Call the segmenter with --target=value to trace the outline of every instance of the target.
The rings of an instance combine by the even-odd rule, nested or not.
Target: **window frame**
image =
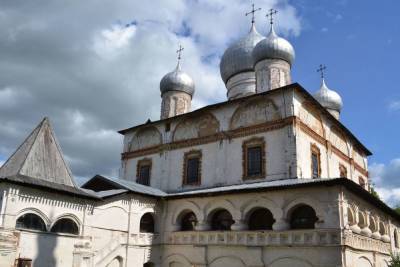
[[[202,151],[200,150],[190,150],[192,151],[185,152],[184,154],[183,171],[182,169],[183,174],[182,185],[185,186],[192,186],[201,185],[202,163]],[[198,160],[197,180],[197,181],[188,183],[188,161],[197,158]]]
[[[315,144],[311,144],[311,148],[310,149],[311,153],[310,155],[311,165],[310,163],[311,169],[311,177],[312,179],[316,179],[321,178],[321,152],[319,147]],[[314,177],[314,171],[313,156],[316,155],[317,157],[318,170],[318,174],[317,177]]]
[[[247,140],[242,143],[242,179],[245,180],[262,179],[266,177],[266,148],[265,150],[266,145],[265,141],[263,137],[254,137],[254,138]],[[249,149],[253,148],[257,148],[255,147],[260,147],[261,153],[261,173],[259,174],[253,175],[249,175],[249,170],[248,157]]]
[[[340,163],[339,166],[339,174],[340,178],[349,178],[348,175],[348,169],[344,165]],[[342,172],[342,171],[346,173],[345,174],[343,177]]]
[[[145,159],[142,159],[137,162],[136,175],[136,183],[141,184],[146,186],[150,186],[151,182],[152,163],[152,160],[148,158],[143,158]],[[141,176],[141,168],[143,167],[148,167],[149,169],[149,174],[147,184],[142,183],[141,181],[143,181]]]

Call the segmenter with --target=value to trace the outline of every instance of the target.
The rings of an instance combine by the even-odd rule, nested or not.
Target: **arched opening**
[[[68,218],[63,218],[59,220],[52,226],[51,231],[51,232],[56,233],[63,233],[77,235],[79,234],[79,229],[77,224],[72,220]]]
[[[197,219],[196,215],[193,212],[189,211],[191,212],[186,212],[182,217],[180,221],[181,229],[179,230],[184,231],[194,231],[197,224]]]
[[[155,264],[151,262],[148,262],[144,264],[143,267],[155,267]]]
[[[382,236],[385,235],[386,235],[386,230],[385,226],[383,222],[380,222],[379,225],[379,232]]]
[[[272,226],[275,221],[272,214],[268,209],[264,208],[257,208],[251,212],[249,217],[248,220],[248,229],[251,230],[272,230]]]
[[[358,224],[360,228],[362,228],[366,226],[367,226],[366,221],[364,215],[360,210],[358,213]]]
[[[347,209],[348,224],[351,226],[355,224],[356,224],[356,222],[353,211],[352,210],[349,206]]]
[[[27,213],[19,217],[16,222],[16,228],[21,229],[27,229],[41,231],[46,231],[46,227],[44,222],[42,218],[35,214],[31,213]]]
[[[318,218],[317,218],[315,210],[311,207],[307,205],[301,205],[293,209],[290,216],[290,223],[291,229],[314,229],[315,227],[315,222],[317,222]]]
[[[231,214],[225,209],[219,209],[221,210],[217,210],[212,216],[211,223],[211,229],[214,230],[228,231],[231,230],[231,227],[234,222],[234,221]]]
[[[394,233],[394,244],[396,248],[399,248],[399,243],[397,230],[395,228]]]
[[[375,219],[372,217],[370,217],[370,226],[369,226],[372,233],[374,233],[378,231],[378,229]]]
[[[154,233],[154,228],[155,230],[154,224],[155,226],[154,218],[152,214],[153,213],[146,213],[141,217],[140,224],[140,232],[143,233]]]

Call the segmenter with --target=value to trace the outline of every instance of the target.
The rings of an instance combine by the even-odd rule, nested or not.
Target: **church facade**
[[[354,267],[387,266],[391,254],[399,252],[399,238],[400,216],[370,192],[367,157],[372,154],[340,121],[342,100],[338,93],[330,89],[322,78],[321,88],[313,95],[291,79],[291,69],[295,55],[292,45],[275,33],[272,22],[269,34],[264,37],[256,31],[254,19],[249,33],[229,47],[222,57],[220,66],[222,78],[226,85],[228,100],[191,111],[191,102],[195,92],[195,85],[191,77],[181,69],[180,56],[176,68],[161,79],[161,119],[119,131],[124,137],[119,178],[113,178],[97,175],[81,186],[76,185],[48,119],[44,119],[0,169],[0,266],[69,267],[120,267],[124,266],[197,267],[284,267],[289,266],[312,267]]]

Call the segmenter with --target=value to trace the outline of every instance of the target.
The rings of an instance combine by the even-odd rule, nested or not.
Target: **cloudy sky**
[[[49,116],[75,177],[90,177],[97,173],[118,176],[122,138],[116,131],[152,119],[158,119],[160,106],[159,82],[163,75],[173,69],[177,63],[175,51],[179,43],[184,46],[183,67],[194,79],[197,87],[194,102],[196,108],[226,99],[226,91],[219,74],[219,59],[226,47],[249,30],[251,20],[243,14],[251,8],[251,1],[216,0],[158,1],[118,0],[55,1],[45,0],[28,1],[18,0],[1,0],[0,8],[0,166],[44,116]],[[400,202],[400,144],[397,137],[400,133],[400,91],[397,87],[400,36],[398,13],[400,3],[395,0],[386,0],[377,7],[374,1],[354,0],[350,1],[308,0],[262,0],[253,2],[264,10],[257,15],[258,30],[265,34],[268,28],[264,15],[270,7],[279,10],[276,27],[279,33],[289,39],[295,47],[297,55],[292,78],[313,93],[319,86],[319,77],[315,71],[320,62],[328,66],[327,77],[328,85],[341,93],[345,104],[341,120],[375,153],[370,159],[371,177],[383,198],[393,205]]]

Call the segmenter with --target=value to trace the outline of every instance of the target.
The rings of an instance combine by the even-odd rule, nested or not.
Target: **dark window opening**
[[[262,149],[261,145],[256,147],[249,147],[247,150],[247,172],[248,176],[258,176],[262,175]]]
[[[182,217],[181,224],[181,231],[194,231],[197,224],[197,220],[196,215],[192,212],[188,212]]]
[[[263,208],[259,208],[254,211],[253,211],[249,217],[248,222],[248,226],[249,230],[272,230],[272,226],[275,221],[272,214],[268,209]]]
[[[291,229],[314,229],[315,227],[315,223],[318,219],[315,212],[313,208],[307,205],[301,205],[293,210],[291,213],[290,221]]]
[[[212,216],[211,225],[212,230],[228,231],[231,230],[231,227],[234,223],[232,216],[227,210],[223,209],[218,211]]]
[[[41,231],[46,231],[46,227],[44,222],[38,215],[30,213],[26,214],[25,214],[19,217],[16,223],[16,228],[23,229],[27,229]]]
[[[150,184],[150,166],[148,165],[143,165],[145,166],[140,166],[139,172],[139,176],[137,182],[140,184],[149,186]]]
[[[365,189],[366,185],[365,180],[361,177],[359,177],[359,185]]]
[[[151,159],[143,159],[137,162],[137,171],[136,175],[137,177],[136,182],[143,185],[150,186],[151,170],[151,168],[152,164]]]
[[[56,233],[63,233],[77,235],[79,234],[79,229],[76,223],[72,220],[67,218],[64,218],[59,220],[52,226],[51,231],[51,232]]]
[[[399,241],[397,231],[395,228],[394,233],[394,244],[396,248],[399,248]]]
[[[319,154],[318,154],[315,152],[313,152],[312,155],[312,178],[316,178],[320,177],[320,173],[319,160]]]
[[[140,232],[143,233],[154,233],[154,228],[155,230],[154,224],[155,226],[153,215],[150,213],[145,213],[142,217],[140,221]]]
[[[165,131],[168,132],[170,131],[170,128],[171,124],[170,123],[166,123],[165,126]]]
[[[345,166],[341,165],[339,167],[340,174],[340,178],[347,178],[347,168]]]
[[[199,185],[201,182],[201,152],[199,151],[194,151],[186,153],[185,152],[184,161],[184,173],[183,184],[186,185]]]
[[[33,260],[29,259],[20,258],[16,260],[17,262],[18,263],[14,266],[19,267],[31,267],[32,265],[32,261]]]

